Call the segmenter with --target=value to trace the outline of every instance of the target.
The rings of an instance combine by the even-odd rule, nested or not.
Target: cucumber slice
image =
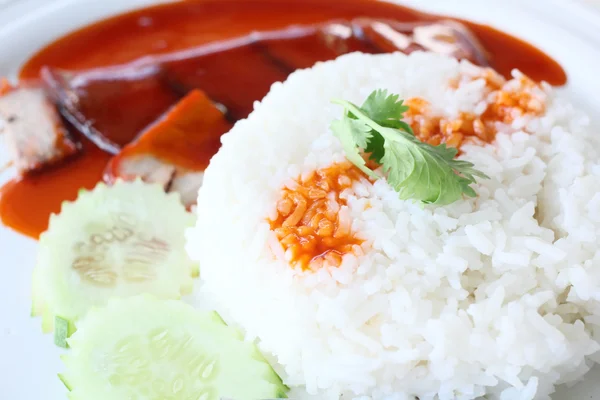
[[[186,211],[176,194],[165,194],[161,186],[146,184],[140,181],[130,182],[119,181],[109,187],[100,183],[93,191],[81,191],[76,202],[64,202],[60,214],[51,216],[49,228],[40,238],[37,262],[33,275],[33,294],[32,315],[42,316],[42,328],[45,333],[55,330],[55,343],[64,345],[68,336],[76,327],[78,319],[84,315],[90,307],[104,305],[110,297],[126,297],[143,293],[151,293],[161,298],[176,299],[192,291],[193,282],[192,276],[197,274],[197,267],[188,258],[184,249],[185,242],[184,231],[194,224],[195,217]],[[54,329],[56,320],[61,323],[61,329]]]
[[[171,300],[160,300],[147,294],[123,299],[114,299],[109,301],[106,307],[92,310],[80,322],[78,330],[69,340],[71,351],[62,358],[67,371],[60,376],[71,391],[70,400],[160,400],[218,400],[224,397],[240,400],[250,400],[286,397],[287,389],[253,344],[245,342],[238,331],[225,325],[216,312],[200,312],[183,302]]]

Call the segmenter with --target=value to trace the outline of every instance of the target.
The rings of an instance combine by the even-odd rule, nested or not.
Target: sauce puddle
[[[367,0],[332,0],[325,2],[318,0],[190,0],[165,4],[139,10],[101,21],[61,38],[40,51],[27,62],[20,73],[20,79],[39,79],[41,70],[45,67],[75,71],[114,66],[144,58],[144,62],[151,64],[166,54],[235,38],[254,32],[281,30],[292,25],[308,25],[364,17],[407,22],[421,22],[447,20],[447,18],[423,13],[390,3]],[[75,199],[80,188],[92,188],[100,181],[111,155],[84,140],[84,151],[79,156],[42,173],[13,180],[0,189],[0,218],[3,224],[19,232],[35,238],[47,228],[49,215],[60,211],[61,202]],[[236,75],[236,70],[254,62],[255,52],[219,49],[217,44],[216,52],[221,55],[203,59],[202,69],[166,65],[177,79],[172,87],[183,86],[181,97],[194,86],[222,98],[212,100],[231,104],[232,120],[243,118],[252,108],[252,103],[263,96],[271,83],[285,78],[291,71],[269,65],[267,69],[254,71],[261,80],[259,86],[229,78],[225,73],[218,79],[206,80],[198,71],[208,71],[214,75],[226,69],[230,77]],[[560,65],[542,52],[529,44],[489,27],[465,21],[459,21],[472,30],[483,46],[491,66],[507,77],[513,68],[518,68],[533,79],[539,81],[544,80],[556,86],[566,83],[566,75]],[[326,60],[334,57],[330,52],[311,52],[310,41],[272,38],[273,49],[281,49],[280,56],[285,57],[286,45],[310,55],[310,59]],[[149,96],[128,98],[128,108],[144,109]],[[133,139],[138,132],[128,132],[123,142]],[[207,163],[212,154],[205,154],[202,163]],[[211,132],[218,137],[225,132]]]
[[[37,239],[41,233],[47,229],[50,215],[59,212],[63,201],[76,199],[80,188],[92,189],[102,178],[103,171],[111,157],[91,143],[84,141],[84,153],[71,160],[67,164],[51,168],[41,174],[13,180],[5,184],[0,191],[0,216],[3,224],[14,229],[19,232]]]

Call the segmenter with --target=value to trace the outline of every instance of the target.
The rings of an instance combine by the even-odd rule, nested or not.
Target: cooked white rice
[[[449,82],[477,71],[472,65],[434,54],[416,53],[410,56],[353,54],[292,74],[284,84],[276,84],[247,120],[240,121],[223,139],[223,147],[210,163],[199,197],[197,226],[188,233],[188,253],[200,262],[204,293],[228,321],[242,327],[249,339],[257,339],[262,350],[274,359],[285,382],[324,399],[350,398],[373,399],[474,399],[487,393],[489,399],[546,399],[556,384],[581,379],[599,349],[600,301],[600,144],[583,116],[545,86],[546,113],[538,118],[521,118],[498,134],[494,145],[467,145],[463,156],[492,178],[474,186],[479,196],[442,207],[424,206],[400,199],[383,179],[373,184],[358,182],[344,194],[353,231],[365,240],[363,256],[345,255],[341,267],[326,267],[313,274],[289,267],[267,220],[274,217],[282,188],[300,175],[345,159],[340,144],[328,128],[332,120],[340,117],[343,109],[330,103],[333,97],[360,103],[375,89],[384,88],[405,98],[420,96],[429,101],[438,112],[452,117],[460,111],[481,113],[485,81],[465,81],[453,90]]]

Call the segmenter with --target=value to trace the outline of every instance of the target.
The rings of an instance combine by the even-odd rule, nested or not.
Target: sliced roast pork
[[[70,135],[53,103],[49,100],[42,88],[25,86],[13,88],[3,83],[0,94],[0,127],[5,136],[5,142],[12,157],[15,166],[20,174],[27,174],[57,163],[77,153],[80,149],[80,144]]]
[[[110,161],[105,172],[105,180],[110,183],[117,179],[131,180],[140,177],[145,181],[161,184],[167,192],[178,192],[187,207],[195,204],[198,190],[202,183],[203,171],[207,167],[211,157],[215,154],[220,146],[220,136],[231,128],[221,109],[199,90],[193,90],[147,129],[143,131],[135,141],[124,147],[122,151]]]

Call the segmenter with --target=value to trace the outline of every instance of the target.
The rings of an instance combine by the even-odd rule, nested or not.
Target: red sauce
[[[3,224],[31,237],[36,238],[47,229],[49,216],[53,213],[59,213],[63,201],[76,199],[79,189],[84,188],[92,189],[102,178],[103,171],[111,157],[91,143],[84,142],[84,156],[75,158],[68,163],[68,167],[64,166],[55,167],[40,174],[8,182],[0,191],[0,215]]]
[[[339,214],[339,208],[347,205],[347,201],[339,196],[343,190],[351,187],[354,182],[367,178],[360,170],[349,162],[345,162],[321,169],[305,179],[300,178],[296,180],[297,186],[293,190],[286,188],[282,191],[282,195],[277,204],[277,219],[270,221],[271,228],[277,236],[286,254],[286,258],[293,267],[305,270],[317,270],[322,267],[324,263],[336,267],[340,265],[344,255],[353,251],[355,247],[361,245],[363,241],[357,238],[351,230],[350,222],[341,218]],[[336,205],[332,207],[331,201],[335,201]]]
[[[487,81],[486,90],[487,108],[479,115],[462,112],[455,117],[449,118],[434,115],[428,102],[421,98],[408,98],[404,104],[410,108],[404,115],[405,121],[410,124],[416,137],[421,141],[436,146],[443,143],[460,150],[461,145],[466,142],[487,143],[494,142],[498,123],[511,124],[516,119],[527,115],[535,117],[542,115],[545,111],[545,104],[546,96],[535,93],[535,89],[539,89],[539,85],[529,78],[525,76],[507,81],[501,76],[491,70],[487,69],[484,76],[472,78],[483,78]]]
[[[41,70],[45,66],[70,70],[78,70],[122,64],[143,57],[158,55],[244,35],[251,32],[281,29],[293,24],[312,24],[331,20],[364,17],[391,19],[399,21],[432,21],[440,18],[389,3],[366,0],[191,0],[164,4],[136,11],[99,22],[59,39],[36,54],[24,66],[19,77],[23,79],[38,78]],[[79,188],[92,188],[99,180],[110,156],[86,142],[84,153],[77,158],[36,176],[22,178],[8,183],[0,190],[0,217],[5,225],[35,238],[47,228],[48,215],[53,212],[58,212],[62,201],[75,199]],[[486,26],[464,22],[474,32],[488,52],[494,68],[504,75],[509,74],[511,69],[518,68],[536,80],[545,80],[558,86],[566,82],[566,76],[559,64],[531,45]],[[191,75],[184,69],[175,71],[183,83],[211,86],[201,88],[210,96],[214,93],[240,96],[226,99],[236,106],[235,119],[243,116],[262,95],[263,87],[256,88],[226,77],[206,82],[198,75]],[[250,61],[242,52],[233,52],[229,63],[213,64],[213,69],[227,68],[230,75]],[[149,96],[127,98],[127,108],[144,109]],[[257,74],[266,82],[281,80],[282,72],[278,70]],[[140,132],[128,132],[118,137],[120,143]],[[111,126],[118,130],[114,120],[109,120]],[[305,42],[299,41],[297,46],[306,46]],[[331,55],[322,54],[324,59]]]

